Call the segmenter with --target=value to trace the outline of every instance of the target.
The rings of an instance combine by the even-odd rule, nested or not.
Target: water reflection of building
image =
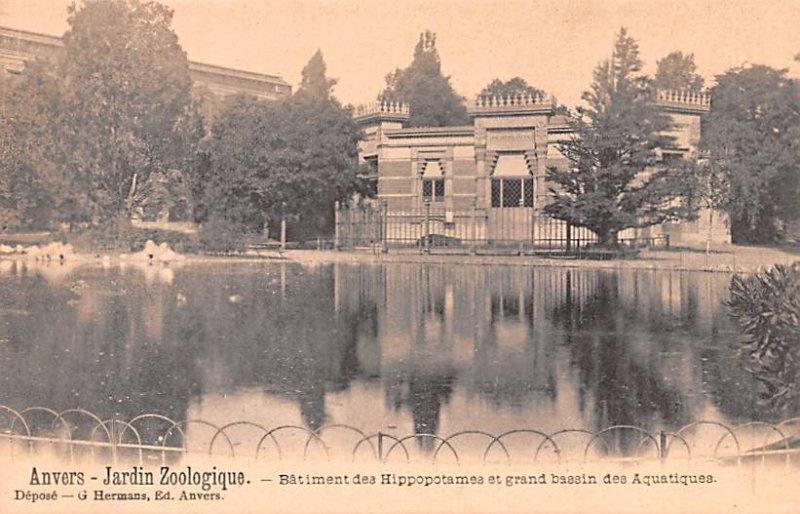
[[[617,424],[633,424],[641,426],[674,426],[690,419],[693,412],[707,408],[709,397],[702,392],[705,375],[701,353],[720,326],[728,326],[720,307],[725,281],[708,275],[646,271],[616,272],[511,268],[489,270],[479,267],[454,268],[434,266],[395,265],[372,270],[369,274],[380,277],[377,344],[358,346],[358,362],[370,362],[371,375],[382,377],[386,392],[387,409],[409,409],[415,430],[455,425],[449,404],[461,395],[504,409],[548,413],[558,404],[561,415],[576,421],[572,425],[601,427]],[[337,288],[338,303],[358,304],[360,295],[372,296],[366,289]],[[337,269],[337,278],[348,284],[363,272],[355,268]],[[431,384],[425,396],[414,391],[423,383]],[[423,397],[428,406],[422,411],[418,404]]]
[[[496,408],[520,409],[537,403],[550,404],[558,396],[552,327],[543,317],[549,296],[555,294],[548,274],[538,274],[528,269],[513,268],[487,273],[486,269],[407,266],[400,265],[375,270],[383,283],[379,293],[385,302],[378,309],[378,341],[375,345],[359,347],[358,360],[378,367],[371,374],[381,376],[385,387],[387,407],[393,409],[408,409],[413,419],[413,428],[418,433],[431,433],[441,426],[441,409],[451,400],[453,388],[457,388],[474,401],[486,402]],[[357,304],[359,294],[372,294],[359,288],[338,288],[338,303]],[[359,280],[346,268],[337,270],[337,277],[349,284]]]
[[[106,417],[158,412],[177,419],[197,415],[221,424],[245,418],[268,425],[299,424],[315,429],[327,423],[347,423],[367,431],[386,430],[401,434],[480,429],[495,433],[524,426],[553,431],[567,427],[604,428],[612,423],[671,429],[701,413],[715,412],[719,419],[755,418],[753,398],[742,393],[747,374],[725,355],[731,329],[720,303],[727,281],[725,276],[647,271],[604,271],[509,267],[395,265],[387,266],[338,265],[309,268],[294,265],[244,264],[235,266],[193,265],[179,269],[171,282],[146,282],[138,268],[79,268],[62,280],[52,281],[32,268],[17,264],[0,273],[0,289],[11,292],[0,302],[0,359],[4,364],[0,402],[23,408],[37,403],[60,409],[81,406]]]

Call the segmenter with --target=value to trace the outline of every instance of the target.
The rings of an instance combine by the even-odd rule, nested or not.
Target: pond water
[[[757,387],[735,355],[736,331],[722,303],[727,294],[729,275],[659,271],[608,271],[575,269],[401,264],[308,266],[274,263],[187,264],[181,267],[37,266],[0,261],[0,403],[19,409],[35,406],[88,409],[102,419],[129,419],[144,413],[159,413],[175,420],[202,419],[219,425],[243,419],[269,426],[296,424],[314,430],[325,424],[346,423],[367,432],[446,434],[469,429],[498,433],[524,427],[550,432],[565,428],[597,430],[613,425],[634,425],[650,430],[674,430],[700,418],[733,424],[770,417],[756,403]]]

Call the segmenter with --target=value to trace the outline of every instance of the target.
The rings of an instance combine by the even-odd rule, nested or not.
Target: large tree
[[[413,61],[407,68],[395,70],[386,77],[387,86],[379,96],[380,100],[399,101],[409,104],[411,111],[409,125],[414,127],[427,126],[437,127],[467,124],[469,120],[463,98],[456,93],[450,83],[450,79],[442,74],[440,57],[436,48],[436,35],[427,30],[420,38],[415,48]]]
[[[694,54],[684,54],[679,51],[673,51],[663,58],[657,61],[657,69],[655,77],[655,84],[657,88],[664,90],[675,90],[697,92],[701,91],[704,86],[704,81],[703,77],[696,73],[696,65],[694,61]]]
[[[267,103],[246,97],[235,97],[215,122],[207,149],[208,162],[201,180],[205,183],[200,194],[208,218],[219,218],[255,230],[266,224],[274,228],[282,216],[290,219],[289,227],[297,235],[332,232],[334,201],[347,199],[358,188],[357,171],[358,142],[362,135],[348,108],[344,108],[330,93],[331,82],[324,76],[324,62],[319,52],[305,68],[301,86],[292,98],[279,102]]]
[[[173,12],[158,3],[142,0],[86,0],[69,8],[69,29],[63,37],[65,51],[53,62],[30,62],[19,79],[4,95],[3,148],[4,204],[13,204],[19,224],[30,225],[42,224],[42,213],[50,208],[53,221],[107,222],[130,212],[136,200],[147,200],[152,175],[160,183],[163,177],[185,172],[191,164],[194,147],[201,134],[201,127],[190,97],[191,83],[186,56],[170,26]]]
[[[800,86],[786,75],[786,70],[778,70],[762,65],[731,70],[716,77],[717,83],[711,90],[712,108],[710,115],[704,120],[701,143],[709,158],[709,168],[714,179],[717,206],[727,211],[731,220],[732,236],[735,242],[769,242],[780,238],[784,224],[800,217],[800,151]]]
[[[14,79],[3,77],[0,124],[0,219],[4,228],[13,227],[43,228],[47,227],[54,209],[61,213],[64,221],[74,221],[75,206],[86,189],[68,179],[63,165],[69,160],[69,145],[61,135],[61,127],[68,126],[70,114],[65,104],[65,88],[57,70],[57,63],[34,60],[28,62],[23,73]]]
[[[87,184],[95,216],[106,218],[129,207],[136,186],[145,184],[153,172],[165,173],[170,169],[186,167],[196,129],[191,108],[191,82],[187,59],[171,26],[172,11],[160,4],[145,0],[84,0],[82,7],[70,7],[69,29],[64,36],[63,78],[67,87],[67,104],[73,120],[65,135],[74,143],[70,168],[78,182]]]
[[[665,135],[671,125],[669,118],[660,112],[653,100],[651,80],[640,73],[642,65],[637,44],[623,28],[617,37],[612,60],[603,62],[596,68],[591,89],[582,95],[588,108],[579,108],[576,116],[570,119],[573,136],[559,148],[568,162],[567,167],[555,167],[548,170],[547,177],[554,185],[550,190],[552,202],[545,207],[545,213],[576,226],[586,227],[595,232],[601,245],[612,246],[616,244],[619,231],[629,228],[643,227],[692,216],[695,209],[689,200],[695,180],[691,165],[660,163],[656,149],[670,146],[674,139]]]

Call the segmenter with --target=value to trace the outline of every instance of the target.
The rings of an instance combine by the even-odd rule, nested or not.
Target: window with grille
[[[533,183],[524,154],[520,153],[507,153],[498,156],[494,167],[491,183],[491,204],[493,208],[508,208],[533,207]]]
[[[532,178],[521,179],[505,178],[493,178],[491,184],[492,189],[491,194],[491,204],[493,208],[533,207],[533,182]]]
[[[445,189],[444,184],[444,179],[423,179],[423,199],[427,201],[436,202],[444,202],[444,193]]]
[[[444,202],[445,196],[445,186],[444,175],[442,167],[438,160],[432,160],[425,163],[422,178],[422,192],[423,200],[431,202]]]

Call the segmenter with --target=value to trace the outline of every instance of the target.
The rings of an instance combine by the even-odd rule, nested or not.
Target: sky
[[[459,94],[471,99],[491,80],[521,76],[531,84],[548,91],[569,106],[577,105],[591,80],[593,67],[611,54],[615,34],[623,25],[639,43],[646,72],[654,73],[656,61],[674,49],[694,54],[699,72],[711,83],[715,75],[733,67],[754,63],[789,69],[791,76],[800,77],[800,64],[792,59],[800,50],[800,0],[316,0],[161,0],[174,10],[173,27],[191,60],[280,76],[296,88],[303,66],[317,49],[321,49],[328,67],[328,76],[338,80],[334,93],[344,103],[358,104],[373,101],[385,84],[386,73],[409,64],[421,31],[434,30],[444,71]],[[60,36],[67,28],[67,7],[73,0],[0,0],[0,25]]]

